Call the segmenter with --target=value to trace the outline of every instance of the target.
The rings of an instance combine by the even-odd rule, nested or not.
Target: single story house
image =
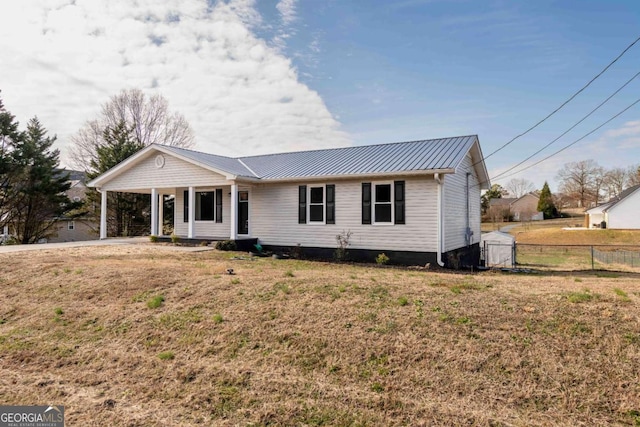
[[[608,202],[585,211],[586,218],[585,220],[589,228],[633,229],[640,229],[640,215],[637,214],[640,212],[640,185],[636,185],[623,191],[617,196],[608,201]]]
[[[349,258],[357,260],[372,260],[383,251],[395,263],[424,265],[430,263],[446,266],[478,265],[480,233],[480,190],[489,188],[489,179],[477,135],[459,137],[232,158],[163,145],[150,145],[87,184],[102,193],[100,237],[106,239],[107,192],[151,193],[151,235],[158,235],[162,207],[161,196],[175,195],[174,234],[185,239],[236,240],[257,239],[263,247],[278,251],[297,249],[310,256],[332,257],[337,246],[336,236],[350,232]]]

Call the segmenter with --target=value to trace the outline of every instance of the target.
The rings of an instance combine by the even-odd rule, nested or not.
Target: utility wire
[[[630,49],[640,40],[640,36],[628,46],[612,61],[601,71],[586,84],[558,107],[545,117],[529,128],[525,131],[517,135],[497,149],[492,152],[475,163],[472,166],[484,161],[509,145],[519,138],[525,135],[537,127],[556,113],[570,102],[588,87],[614,64]]]
[[[589,117],[601,107],[605,104],[610,100],[624,88],[640,75],[640,72],[638,72],[630,79],[596,107],[572,126],[556,138],[525,159],[515,165],[493,177],[490,179],[497,179],[505,175],[509,172],[526,162],[556,142],[572,130]]]
[[[558,154],[569,148],[582,140],[595,132],[621,115],[634,106],[640,102],[640,98],[634,102],[618,113],[600,125],[581,137],[557,151],[542,159],[532,164],[517,171],[516,171],[502,177],[504,178],[518,174],[528,169],[541,163]]]

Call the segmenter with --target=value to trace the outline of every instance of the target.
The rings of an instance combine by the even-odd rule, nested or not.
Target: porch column
[[[194,187],[189,187],[188,192],[188,238],[194,238],[195,232],[195,191]]]
[[[101,200],[100,223],[100,239],[107,239],[107,198],[108,192],[105,190],[101,190]]]
[[[164,205],[164,194],[159,194],[158,216],[158,234],[159,236],[163,235],[164,215],[163,209]]]
[[[238,195],[238,188],[236,183],[231,185],[230,220],[230,240],[237,240],[237,207],[238,203],[237,199]]]
[[[158,234],[158,193],[156,188],[151,188],[151,227],[150,234],[157,236]]]

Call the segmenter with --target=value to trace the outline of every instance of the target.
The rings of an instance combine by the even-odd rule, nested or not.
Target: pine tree
[[[149,219],[145,212],[148,208],[150,203],[149,195],[142,194],[109,192],[107,203],[108,208],[107,217],[107,227],[110,235],[122,236],[140,234],[150,228]],[[90,162],[91,170],[87,175],[89,179],[95,178],[128,158],[145,146],[133,138],[131,128],[122,120],[115,126],[106,128],[103,133],[103,143],[96,147],[96,157]],[[100,195],[95,191],[89,191],[87,199],[87,203],[100,206]]]
[[[6,110],[0,98],[0,230],[11,221],[12,206],[15,201],[16,192],[14,184],[19,181],[19,174],[13,158],[13,153],[14,143],[22,137],[18,129],[18,123],[13,115]]]
[[[555,205],[553,199],[550,189],[546,180],[541,191],[537,208],[539,212],[543,212],[545,220],[546,219],[554,218],[558,216],[558,213]]]
[[[32,118],[28,123],[26,132],[13,144],[14,148],[12,155],[14,165],[19,169],[20,183],[15,185],[17,197],[12,209],[13,214],[13,223],[18,241],[24,244],[33,243],[54,234],[56,221],[78,207],[78,203],[71,202],[65,193],[70,187],[68,175],[60,172],[59,167],[59,151],[50,149],[56,138],[46,136],[47,131],[36,118]]]

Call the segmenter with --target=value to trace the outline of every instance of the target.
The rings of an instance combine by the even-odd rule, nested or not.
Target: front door
[[[237,227],[238,225],[237,233],[240,235],[247,235],[249,232],[249,195],[248,191],[238,191],[238,220]]]

